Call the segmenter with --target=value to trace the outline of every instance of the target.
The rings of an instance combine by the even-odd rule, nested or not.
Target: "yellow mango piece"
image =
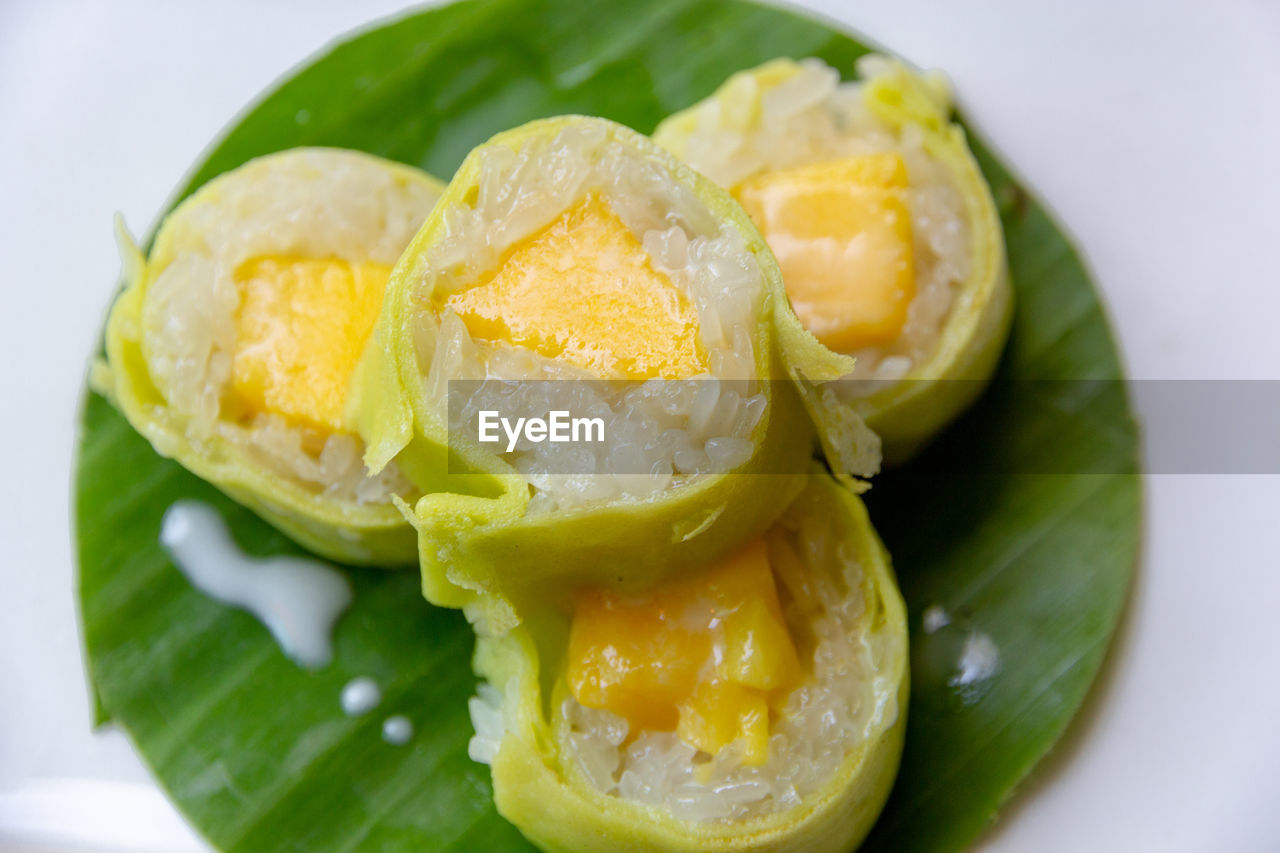
[[[742,744],[746,761],[761,764],[767,757],[770,699],[796,686],[802,667],[782,613],[764,539],[757,539],[698,575],[673,579],[639,597],[591,589],[578,596],[568,646],[568,684],[581,705],[609,710],[626,718],[634,730],[674,730],[689,744],[712,755],[736,740]]]
[[[845,158],[841,160],[763,173],[742,183],[734,193],[777,257],[791,304],[802,323],[828,348],[846,353],[865,346],[888,344],[901,332],[915,289],[912,230],[908,200],[908,176],[905,164],[899,155],[887,153]]]
[[[681,739],[707,753],[713,755],[737,739],[743,749],[744,764],[760,765],[768,761],[769,711],[766,693],[729,681],[712,680],[699,683],[693,694],[679,707],[679,721],[676,731]]]
[[[592,194],[538,234],[512,248],[493,274],[443,299],[443,306],[457,312],[473,337],[518,345],[588,370],[604,378],[647,379],[685,379],[708,371],[707,361],[698,341],[698,318],[694,305],[664,274],[655,270],[639,240],[597,195]]]
[[[246,416],[262,412],[280,414],[292,423],[328,432],[340,431],[349,382],[378,316],[391,268],[377,263],[352,264],[338,259],[308,259],[289,257],[261,257],[242,264],[235,276],[241,299],[236,319],[237,336],[233,354],[232,393],[237,410]]]
[[[723,665],[727,675],[736,683],[767,691],[787,686],[791,675],[799,666],[794,644],[782,616],[773,587],[773,578],[771,574],[768,578],[769,588],[758,592],[747,592],[746,595],[759,594],[759,598],[745,597],[732,618],[725,621],[724,628],[725,653]]]
[[[584,593],[579,599],[569,643],[570,685],[575,696],[584,706],[610,709],[626,717],[633,726],[644,729],[673,730],[678,723],[678,704],[690,696],[697,686],[699,668],[711,651],[710,635],[686,628],[680,621],[681,602],[655,598],[640,604],[612,594],[594,590]]]

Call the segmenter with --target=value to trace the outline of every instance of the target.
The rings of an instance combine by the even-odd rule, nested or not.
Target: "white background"
[[[118,274],[110,217],[121,210],[136,232],[145,230],[214,134],[269,83],[335,36],[398,7],[389,0],[191,3],[162,0],[0,0],[0,393],[6,477],[0,492],[0,849],[180,850],[202,848],[155,788],[119,733],[91,734],[73,604],[68,485],[81,377]],[[1191,2],[884,1],[811,4],[924,65],[947,69],[969,115],[1074,232],[1104,292],[1130,373],[1139,378],[1280,378],[1280,17],[1274,0]],[[1145,541],[1134,599],[1100,687],[1064,743],[1021,793],[981,845],[987,851],[1164,850],[1280,850],[1280,561],[1276,546],[1280,477],[1164,476],[1148,479]]]

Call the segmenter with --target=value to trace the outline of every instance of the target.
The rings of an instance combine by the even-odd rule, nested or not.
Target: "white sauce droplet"
[[[998,648],[992,639],[984,633],[973,630],[966,639],[959,658],[955,674],[947,681],[951,687],[965,687],[990,679],[1000,668],[1000,657]]]
[[[341,693],[340,701],[343,711],[349,716],[357,716],[369,712],[381,702],[381,690],[373,679],[366,677],[358,677],[353,679],[345,685]]]
[[[407,717],[400,715],[396,715],[385,720],[383,725],[382,732],[383,739],[388,743],[397,746],[406,744],[413,736],[413,725]]]
[[[244,554],[232,539],[220,514],[206,503],[184,500],[170,505],[161,523],[160,542],[192,585],[215,600],[250,611],[267,627],[287,657],[306,669],[325,667],[332,659],[332,627],[352,601],[352,590],[345,576],[335,568],[315,560],[291,556],[257,558]]]
[[[930,635],[950,624],[951,620],[949,615],[941,605],[935,604],[927,607],[922,616],[922,624],[923,630],[926,635]]]

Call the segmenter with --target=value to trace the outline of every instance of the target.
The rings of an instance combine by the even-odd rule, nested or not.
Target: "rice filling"
[[[930,357],[971,265],[970,225],[963,197],[945,166],[927,151],[922,129],[911,124],[896,130],[877,117],[864,99],[865,80],[882,72],[886,59],[865,56],[858,66],[862,81],[841,82],[838,73],[818,60],[801,61],[799,72],[761,93],[761,84],[749,74],[733,79],[722,94],[697,109],[698,124],[683,143],[682,158],[736,194],[754,178],[801,167],[830,167],[835,181],[841,168],[851,159],[890,154],[900,157],[910,178],[903,190],[910,223],[910,239],[904,243],[913,269],[914,289],[888,340],[865,335],[859,344],[844,348],[837,339],[833,349],[856,357],[856,367],[847,379],[899,380]],[[759,102],[759,115],[748,118],[734,114],[731,105]],[[746,204],[772,244],[773,239],[756,211]]]
[[[351,369],[376,316],[385,275],[434,205],[435,191],[344,153],[314,150],[248,165],[221,181],[214,196],[194,199],[165,225],[175,254],[150,283],[142,310],[142,346],[152,380],[168,408],[184,416],[188,441],[199,446],[218,436],[245,451],[257,461],[326,496],[361,503],[383,502],[411,487],[393,466],[369,478],[361,458],[363,447],[356,435],[334,428]],[[271,372],[287,378],[308,366],[307,345],[326,345],[320,365],[336,375],[323,377],[316,369],[283,391]],[[352,321],[353,307],[342,302],[347,279],[354,283],[364,307]],[[296,324],[283,334],[271,330],[273,310]]]
[[[429,249],[430,280],[421,286],[415,341],[427,404],[456,430],[487,408],[540,417],[555,409],[604,420],[603,441],[594,445],[522,441],[512,451],[498,450],[531,485],[531,514],[626,498],[648,498],[705,474],[728,471],[750,459],[766,400],[757,385],[752,329],[756,328],[764,289],[760,268],[738,231],[719,223],[710,208],[661,164],[639,155],[595,125],[570,125],[552,138],[532,139],[516,150],[498,144],[481,149],[478,187],[467,199],[444,211],[445,236]],[[462,405],[448,406],[451,380],[470,380]]]
[[[782,611],[804,674],[770,716],[765,760],[754,759],[745,739],[735,740],[711,755],[686,742],[677,731],[647,730],[633,726],[617,712],[584,706],[564,689],[551,709],[553,734],[565,773],[581,778],[595,791],[621,800],[662,808],[681,820],[735,822],[795,807],[830,780],[854,750],[866,741],[869,733],[897,717],[898,710],[892,691],[884,690],[877,674],[890,650],[891,641],[874,633],[867,609],[863,568],[847,543],[822,513],[791,513],[766,535]],[[505,725],[503,692],[484,682],[469,705],[475,732],[469,752],[474,760],[490,762],[501,745]]]

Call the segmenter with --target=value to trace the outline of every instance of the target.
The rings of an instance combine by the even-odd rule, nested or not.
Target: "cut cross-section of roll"
[[[847,439],[840,435],[838,420],[822,406],[850,398],[883,441],[886,462],[904,462],[977,397],[993,370],[1010,326],[1011,300],[1002,230],[990,190],[965,140],[964,131],[950,119],[950,93],[941,76],[916,74],[897,61],[870,55],[858,64],[861,79],[842,83],[837,72],[819,61],[779,59],[734,75],[708,99],[665,120],[654,139],[732,192],[758,226],[780,262],[794,319],[782,324],[789,363],[798,375],[814,380],[838,366],[845,379],[808,398],[820,422],[833,425],[823,437],[835,452]],[[814,338],[824,351],[814,355]]]
[[[469,748],[473,758],[491,764],[497,808],[533,842],[550,851],[842,851],[854,848],[873,824],[891,788],[900,755],[908,689],[905,611],[885,553],[857,496],[824,474],[816,474],[777,522],[737,551],[642,591],[584,587],[560,607],[543,610],[503,637],[480,635],[475,656],[477,672],[486,680],[470,703],[475,735]]]
[[[416,537],[392,498],[412,499],[418,492],[394,465],[370,475],[363,463],[364,446],[349,415],[357,369],[381,308],[389,271],[435,204],[443,185],[419,170],[363,154],[331,149],[296,149],[256,159],[207,183],[166,217],[145,259],[122,231],[127,282],[108,319],[106,368],[95,373],[95,383],[162,455],[171,457],[249,507],[310,550],[339,561],[400,566],[416,558]]]
[[[421,533],[424,592],[436,604],[467,607],[494,632],[518,623],[521,605],[537,600],[549,579],[614,577],[628,584],[649,584],[665,571],[722,554],[771,521],[794,495],[806,473],[814,441],[805,410],[783,365],[776,328],[776,301],[785,299],[777,266],[745,214],[727,193],[639,134],[604,119],[571,116],[538,121],[499,135],[472,151],[394,271],[365,372],[361,426],[372,471],[394,460],[425,493],[411,513]],[[874,436],[865,430],[846,471],[869,474],[879,462]],[[546,425],[560,411],[566,440],[554,441]],[[579,420],[595,425],[575,438],[568,425]],[[510,425],[540,420],[536,435]]]

